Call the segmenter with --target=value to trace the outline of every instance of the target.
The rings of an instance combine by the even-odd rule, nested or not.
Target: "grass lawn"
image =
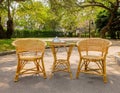
[[[0,39],[0,52],[12,50],[16,49],[15,48],[11,43],[16,39]]]
[[[0,52],[8,51],[13,50],[15,50],[15,48],[11,43],[15,40],[17,39],[15,38],[11,38],[13,39],[0,39]],[[49,45],[49,41],[50,41],[55,37],[51,38],[38,38],[44,41],[46,41],[47,45]]]
[[[13,38],[11,39],[0,39],[0,52],[8,51],[13,50],[15,50],[15,48],[11,43],[17,38]],[[48,41],[46,39],[47,44],[48,46]]]

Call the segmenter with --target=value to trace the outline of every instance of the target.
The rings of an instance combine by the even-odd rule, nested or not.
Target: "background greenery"
[[[3,27],[4,31],[9,35],[9,33],[12,34],[12,37],[45,37],[52,36],[56,36],[56,33],[70,33],[70,35],[66,35],[64,34],[59,36],[83,36],[84,36],[85,33],[88,34],[89,34],[90,31],[92,36],[96,36],[96,32],[98,34],[100,34],[100,30],[107,24],[110,18],[111,13],[115,12],[114,13],[116,14],[120,12],[120,10],[118,7],[118,11],[114,11],[114,4],[117,3],[118,0],[104,0],[104,3],[103,0],[84,0],[84,2],[79,0],[67,0],[69,1],[63,0],[2,0],[0,6],[0,19],[1,17],[0,23]],[[11,22],[13,19],[13,25],[8,26],[7,22],[8,18]],[[79,33],[82,35],[76,35],[76,30],[79,30]],[[36,34],[36,33],[40,33],[41,34]],[[89,36],[90,35],[85,35],[85,36]],[[116,16],[119,17],[119,16],[120,15]],[[20,2],[17,1],[22,1]],[[14,32],[13,30],[14,27]],[[102,17],[101,15],[102,13]],[[102,18],[102,22],[101,20]],[[33,32],[33,36],[32,34]],[[0,35],[1,37],[1,33]]]
[[[12,50],[16,49],[15,48],[11,43],[12,43],[14,39],[9,39],[5,40],[7,39],[4,39],[0,40],[0,52]]]

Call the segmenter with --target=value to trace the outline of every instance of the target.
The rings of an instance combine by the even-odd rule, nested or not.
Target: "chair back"
[[[46,44],[47,43],[39,39],[28,38],[26,39],[20,39],[13,41],[12,45],[13,44],[16,48],[16,52],[18,53],[23,52],[44,52]]]
[[[89,51],[101,52],[103,53],[101,54],[106,53],[108,52],[108,48],[111,44],[112,43],[108,40],[99,38],[92,38],[83,40],[77,42],[77,45],[79,52],[83,52],[83,51],[87,52],[87,55]]]

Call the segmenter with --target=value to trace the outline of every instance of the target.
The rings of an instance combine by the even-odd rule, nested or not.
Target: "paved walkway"
[[[79,57],[78,52],[76,47],[74,47],[71,57],[70,61],[71,63],[71,68],[73,76],[73,80],[72,81],[69,77],[69,74],[60,72],[55,74],[51,80],[50,77],[51,69],[53,61],[53,57],[50,49],[46,49],[44,58],[46,71],[47,73],[47,79],[44,79],[40,76],[31,76],[21,77],[18,82],[15,83],[13,80],[15,73],[17,61],[16,56],[15,54],[0,56],[0,93],[120,93],[120,67],[116,62],[114,55],[119,51],[120,51],[120,40],[116,41],[112,40],[113,44],[109,49],[109,52],[107,58],[107,67],[108,83],[106,84],[105,85],[101,77],[96,76],[92,75],[82,74],[79,76],[79,79],[75,79],[75,76],[77,68]],[[64,52],[65,51],[63,51],[60,56],[62,56]]]

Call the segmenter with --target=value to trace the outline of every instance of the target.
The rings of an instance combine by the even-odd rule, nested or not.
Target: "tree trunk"
[[[111,15],[109,20],[108,21],[107,25],[102,28],[100,32],[100,36],[103,38],[107,37],[105,36],[106,32],[109,32],[110,30],[110,26],[113,20],[114,16],[114,12],[111,12]]]
[[[0,5],[3,1],[5,0],[0,0]]]
[[[6,35],[9,40],[12,36],[14,30],[13,27],[13,20],[11,19],[10,18],[7,22],[7,30]]]
[[[1,23],[1,16],[0,19],[0,39],[2,39],[6,37],[3,27]]]
[[[10,9],[10,0],[8,0],[8,17],[7,26],[7,30],[6,35],[9,40],[11,38],[14,31],[13,24],[13,20],[11,16]]]
[[[101,29],[100,33],[100,37],[105,38],[106,38],[106,34],[105,36],[106,32],[110,31],[109,30],[109,26],[105,26]]]
[[[116,39],[116,31],[112,30],[111,32],[110,30],[110,35],[111,39]]]
[[[101,37],[105,38],[105,33],[109,31],[110,35],[112,39],[115,39],[116,37],[115,31],[110,31],[110,27],[113,21],[113,20],[116,16],[117,11],[119,7],[119,1],[117,0],[117,1],[113,7],[112,6],[113,9],[109,12],[111,13],[110,18],[106,26],[102,28],[104,29],[101,29]],[[113,37],[113,35],[114,35],[114,36]]]

